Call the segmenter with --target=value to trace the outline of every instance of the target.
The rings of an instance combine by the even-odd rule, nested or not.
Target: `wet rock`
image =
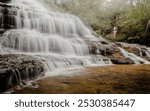
[[[108,58],[110,58],[110,60],[111,60],[113,64],[134,64],[134,61],[129,58],[123,57],[123,56],[118,48],[119,47],[123,47],[121,43],[115,43],[117,44],[106,42],[107,44],[99,42],[93,41],[95,42],[87,42],[88,45],[90,50],[90,53],[96,55],[100,55],[104,56]],[[138,55],[140,54],[139,49],[130,47],[129,48],[125,47],[124,47],[126,50],[132,53],[134,53]],[[143,64],[142,62],[141,64]]]
[[[101,41],[101,44],[109,44],[105,41]]]
[[[145,59],[149,61],[150,61],[150,57],[146,57]]]
[[[29,80],[43,74],[44,70],[44,65],[39,60],[35,58],[30,56],[20,55],[10,54],[6,54],[8,55],[0,55],[0,65],[1,63],[0,68],[0,92],[2,92],[13,86],[17,84],[18,84],[22,83],[20,82],[24,80]]]
[[[114,57],[110,58],[113,64],[134,64],[134,61],[128,58],[112,58]]]
[[[0,4],[0,13],[1,17],[0,22],[0,29],[4,29],[0,31],[0,34],[2,34],[5,30],[12,29],[17,27],[16,22],[15,18],[16,20],[17,11],[19,7],[14,6],[1,3]],[[6,2],[9,0],[4,1]]]
[[[129,52],[130,53],[132,53],[143,58],[147,59],[148,61],[147,57],[149,57],[150,55],[149,50],[148,52],[149,47],[144,46],[137,44],[131,44],[119,42],[120,43],[116,43],[117,46],[118,44],[118,46],[123,48]]]
[[[10,0],[1,0],[0,2],[5,3],[12,1]]]
[[[13,75],[12,71],[9,69],[0,69],[0,92],[4,91],[10,87],[11,86],[11,82]]]
[[[90,53],[96,55],[100,55],[107,56],[111,55],[116,51],[114,50],[118,50],[116,46],[117,45],[115,45],[112,43],[106,42],[108,41],[104,41],[98,40],[100,41],[96,40],[98,41],[86,41],[87,44],[89,48]]]

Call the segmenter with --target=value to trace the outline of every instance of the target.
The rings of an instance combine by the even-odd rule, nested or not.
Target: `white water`
[[[0,49],[1,53],[10,53],[27,54],[32,55],[42,60],[42,61],[45,65],[46,69],[50,71],[52,70],[71,67],[81,66],[98,65],[102,65],[111,64],[110,60],[105,58],[105,62],[102,58],[102,56],[94,56],[89,53],[89,49],[86,43],[85,44],[85,40],[91,41],[97,39],[91,33],[91,31],[83,24],[79,18],[73,15],[56,12],[49,11],[36,0],[12,0],[12,2],[8,4],[11,5],[19,6],[20,9],[17,9],[17,15],[12,17],[15,21],[16,28],[7,31],[2,35],[1,44],[0,43],[1,48]],[[3,20],[3,15],[1,17]],[[97,53],[99,53],[98,50]]]
[[[142,62],[145,64],[150,64],[150,62],[132,53],[130,53],[122,48],[121,47],[117,47],[119,48],[121,52],[124,57],[129,58],[134,61],[135,64],[140,64]]]
[[[150,58],[150,48],[145,46],[141,46],[137,44],[133,44],[123,43],[120,42],[121,46],[124,47],[129,48],[129,47],[134,49],[134,48],[139,50],[139,56],[143,57],[141,56],[143,56],[142,52],[144,52],[148,58],[149,56]]]
[[[146,54],[147,57],[150,57],[150,48],[148,48],[144,46],[142,46],[142,48],[138,46],[135,47],[139,50],[140,57],[141,56],[142,57],[143,56],[142,51]]]
[[[146,54],[149,58],[150,56],[150,48],[146,48]]]
[[[45,70],[52,71],[57,69],[59,70],[65,68],[86,66],[101,65],[112,64],[109,59],[100,55],[99,56],[100,52],[97,47],[96,54],[98,55],[91,55],[87,43],[84,41],[98,41],[101,39],[102,41],[105,39],[99,38],[99,40],[93,36],[91,32],[82,22],[78,17],[69,14],[50,11],[48,10],[37,1],[39,0],[13,0],[8,4],[19,7],[15,16],[11,16],[10,22],[14,22],[16,27],[12,29],[7,30],[2,36],[0,43],[0,54],[7,54],[9,53],[14,54],[26,54],[34,56],[40,59],[45,66]],[[137,56],[132,53],[130,53],[119,47],[120,51],[121,51],[123,56],[131,59],[137,64],[142,63],[149,64],[149,62],[142,58]],[[0,10],[1,29],[3,26],[3,19],[4,19],[3,15]],[[147,49],[146,53],[148,57],[150,54],[150,49]],[[141,49],[139,49],[141,56],[142,54]]]

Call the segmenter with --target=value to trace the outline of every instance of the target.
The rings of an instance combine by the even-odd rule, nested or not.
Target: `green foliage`
[[[150,29],[149,28],[146,32],[146,25],[149,20],[150,19],[143,19],[141,20],[131,20],[129,21],[128,19],[128,22],[122,23],[121,29],[120,32],[118,32],[117,40],[122,41],[128,42],[131,43],[137,43],[141,44],[150,45],[149,41],[150,33],[149,34]]]
[[[123,41],[127,42],[144,44],[146,45],[150,45],[149,41],[150,35],[150,8],[150,0],[66,0],[63,2],[59,3],[57,2],[61,0],[46,0],[48,5],[49,4],[52,9],[62,11],[68,12],[76,15],[82,19],[86,24],[92,27],[94,31],[100,35],[103,35],[104,37],[109,33],[111,33],[114,26],[119,28],[118,29],[118,34],[116,39],[115,40],[119,41]]]

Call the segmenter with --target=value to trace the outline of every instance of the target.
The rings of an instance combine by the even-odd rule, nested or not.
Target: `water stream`
[[[79,66],[102,65],[111,64],[110,60],[105,58],[105,62],[102,57],[103,56],[95,56],[90,54],[88,46],[85,42],[86,41],[92,41],[97,39],[97,38],[93,36],[90,30],[83,24],[79,18],[73,15],[67,14],[66,13],[54,12],[47,9],[43,6],[36,0],[13,0],[8,4],[10,5],[19,7],[16,14],[14,15],[10,15],[10,20],[9,22],[13,24],[14,28],[8,30],[3,34],[0,43],[1,41],[1,50],[0,48],[1,53],[26,54],[28,54],[36,57],[42,60],[45,65],[46,69],[50,71],[57,69],[64,68]],[[1,12],[0,16],[2,25],[1,23],[1,29],[5,28],[4,26],[3,19],[4,21],[4,16]]]
[[[132,53],[130,53],[124,49],[120,47],[117,48],[119,48],[121,52],[124,57],[129,58],[134,61],[135,64],[140,64],[141,63],[146,64],[150,64],[150,62],[146,60],[145,59],[138,56]]]

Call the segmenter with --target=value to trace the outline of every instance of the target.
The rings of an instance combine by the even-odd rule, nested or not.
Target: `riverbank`
[[[71,75],[67,74],[68,75],[56,75],[58,76],[47,77],[41,80],[37,81],[36,85],[38,85],[38,87],[34,88],[33,87],[29,88],[23,88],[25,89],[20,88],[16,88],[14,93],[25,94],[23,93],[32,94],[81,94],[106,94],[104,93],[111,94],[116,94],[114,93],[121,94],[132,94],[139,93],[137,94],[146,93],[150,93],[150,65],[111,65],[113,66],[95,67],[88,67],[84,69],[82,69],[78,71],[77,70],[71,73]]]

